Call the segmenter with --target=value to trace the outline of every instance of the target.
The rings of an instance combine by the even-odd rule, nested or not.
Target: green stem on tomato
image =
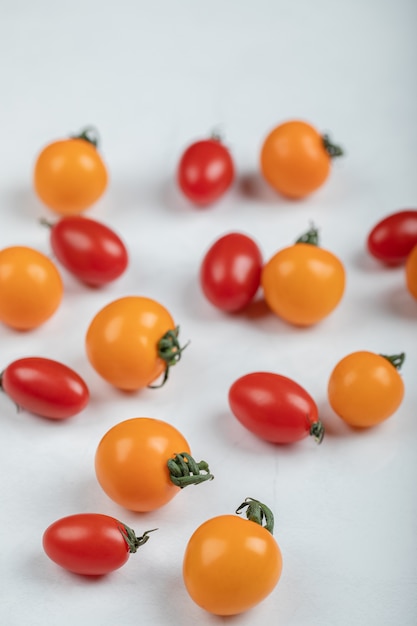
[[[274,524],[274,516],[271,510],[264,504],[253,498],[247,497],[243,503],[235,511],[238,515],[246,507],[246,515],[247,519],[256,523],[262,526],[272,534],[273,534]]]
[[[167,464],[171,481],[177,486],[181,488],[194,484],[195,485],[209,480],[213,480],[214,476],[210,472],[207,462],[203,461],[197,463],[191,455],[183,451],[167,461]]]
[[[323,424],[320,420],[316,420],[318,421],[312,423],[310,429],[310,435],[313,436],[317,444],[321,444],[323,440],[325,433],[325,428]]]
[[[328,134],[324,134],[322,137],[324,148],[331,158],[339,157],[344,155],[344,151],[341,147],[337,145],[332,143]]]
[[[167,331],[159,341],[157,347],[158,357],[164,361],[166,366],[163,379],[161,383],[157,385],[148,385],[148,388],[156,389],[162,387],[168,379],[170,368],[176,364],[181,359],[182,353],[189,344],[189,341],[183,346],[181,347],[178,340],[179,330],[179,325],[174,329]]]
[[[97,129],[93,126],[87,126],[77,135],[70,136],[73,139],[81,139],[86,141],[93,145],[96,148],[98,148],[99,142],[99,135]]]
[[[313,225],[315,224],[311,224],[309,230],[302,235],[296,240],[295,244],[302,243],[306,243],[312,245],[318,246],[319,244],[319,233],[318,229]]]
[[[159,530],[157,528],[150,530],[144,532],[142,536],[137,537],[133,529],[122,523],[120,523],[119,529],[125,540],[129,548],[129,553],[135,553],[139,547],[148,541],[149,537],[149,533]]]
[[[398,370],[400,370],[404,362],[406,354],[403,352],[398,354],[392,355],[387,355],[383,354],[379,355],[386,359]]]

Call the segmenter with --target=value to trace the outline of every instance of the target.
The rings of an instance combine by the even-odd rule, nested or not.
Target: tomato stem
[[[273,534],[274,524],[274,516],[271,510],[264,504],[253,498],[247,497],[243,503],[236,509],[235,513],[240,514],[243,509],[246,508],[246,515],[247,519],[256,523],[262,526],[272,534]]]
[[[387,355],[383,354],[379,355],[386,359],[398,370],[400,370],[405,360],[405,356],[406,356],[404,352],[394,355]]]
[[[344,151],[341,147],[337,145],[332,143],[328,134],[324,134],[322,137],[324,147],[327,152],[331,158],[339,157],[344,155]]]
[[[166,333],[163,336],[158,342],[157,349],[158,356],[165,362],[166,366],[163,379],[161,383],[157,385],[148,385],[148,388],[156,389],[162,387],[168,379],[170,368],[176,364],[181,359],[182,353],[189,344],[189,341],[183,346],[181,347],[178,340],[179,330],[180,330],[178,325],[175,329],[170,330]]]
[[[305,243],[317,246],[319,245],[319,233],[318,229],[313,225],[315,224],[311,224],[309,230],[302,235],[296,240],[295,244],[301,243]]]
[[[120,523],[121,525],[119,529],[125,540],[129,548],[129,553],[136,553],[137,549],[149,540],[149,533],[159,530],[157,528],[150,530],[144,532],[142,536],[137,537],[133,529],[122,523]]]
[[[93,126],[87,126],[77,135],[70,136],[73,139],[81,139],[86,141],[93,145],[97,149],[99,142],[99,135],[97,129]]]
[[[39,221],[42,226],[45,226],[51,229],[52,227],[53,229],[54,224],[46,219],[47,218],[41,217]]]
[[[321,444],[323,440],[325,433],[325,428],[323,424],[320,420],[317,421],[312,423],[310,429],[310,435],[313,436],[317,444]]]
[[[168,460],[167,464],[171,480],[176,486],[183,488],[192,484],[199,484],[208,480],[213,480],[214,476],[210,472],[207,462],[201,460],[198,464],[188,453],[183,452]]]

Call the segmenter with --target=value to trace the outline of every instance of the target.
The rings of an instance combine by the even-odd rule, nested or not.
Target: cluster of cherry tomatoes
[[[287,323],[302,327],[314,325],[333,312],[342,299],[345,287],[345,268],[335,254],[320,247],[315,226],[264,263],[258,244],[245,233],[227,233],[211,245],[201,262],[199,278],[202,291],[210,304],[230,315],[249,306],[261,287],[267,307]],[[60,217],[56,223],[45,222],[49,229],[51,249],[57,261],[87,286],[99,287],[119,278],[128,267],[129,255],[121,238],[104,224],[80,215],[102,196],[109,180],[93,129],[86,129],[81,135],[49,144],[37,158],[34,171],[34,189],[44,204]],[[249,497],[235,511],[245,511],[246,520],[238,515],[225,515],[210,519],[197,529],[188,542],[183,561],[183,581],[192,599],[207,611],[224,616],[250,609],[273,591],[282,573],[282,555],[273,535],[273,514],[266,504]],[[99,442],[94,460],[97,481],[109,498],[130,511],[152,511],[165,505],[183,488],[213,479],[207,461],[195,461],[185,436],[165,421],[137,416],[114,425]],[[142,296],[128,296],[113,301],[97,312],[87,328],[84,352],[95,371],[111,385],[126,390],[161,387],[187,347],[179,341],[179,328],[168,310],[159,302]],[[298,383],[276,372],[252,372],[236,380],[229,389],[228,406],[238,421],[258,437],[279,444],[293,443],[311,434],[319,444],[325,434],[314,399]],[[328,400],[335,413],[353,427],[370,427],[390,417],[400,406],[405,390],[399,371],[405,354],[389,356],[360,351],[348,355],[335,365],[328,382]],[[121,567],[138,548],[148,541],[152,528],[139,536],[120,520],[98,513],[76,514],[56,521],[44,532],[43,545],[47,555],[64,568],[82,575],[102,575]],[[57,265],[39,251],[23,246],[11,246],[0,251],[0,321],[15,330],[30,330],[46,322],[59,308],[64,289]],[[279,193],[295,200],[318,190],[329,175],[332,160],[343,152],[306,122],[292,121],[277,126],[265,139],[260,156],[260,168],[265,180]],[[52,420],[66,419],[81,412],[89,402],[89,388],[83,379],[65,364],[45,358],[29,356],[10,363],[0,375],[0,387],[19,407]],[[231,153],[217,136],[190,144],[178,163],[177,182],[184,195],[197,207],[209,206],[226,193],[236,176]],[[375,226],[368,238],[368,252],[388,265],[405,263],[407,285],[411,295],[417,299],[417,211],[396,212]],[[209,546],[223,545],[215,559]]]

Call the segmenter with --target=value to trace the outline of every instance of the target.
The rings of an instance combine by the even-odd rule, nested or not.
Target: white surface
[[[414,626],[417,622],[416,505],[417,305],[405,291],[403,269],[385,270],[365,255],[364,242],[369,229],[385,214],[417,204],[415,101],[416,7],[414,0],[341,1],[213,0],[209,2],[156,0],[37,2],[3,0],[0,4],[1,112],[0,247],[22,243],[50,253],[47,233],[38,224],[39,216],[52,216],[35,197],[30,184],[34,158],[44,144],[93,123],[98,127],[111,180],[107,194],[88,214],[112,226],[124,239],[132,256],[129,270],[119,281],[100,291],[88,290],[62,271],[67,293],[57,314],[40,329],[23,335],[0,326],[1,367],[20,356],[37,355],[59,359],[78,370],[90,386],[92,402],[82,414],[60,425],[23,413],[16,414],[11,401],[1,395],[0,480],[0,623],[9,626],[110,626],[215,624],[224,621],[200,610],[186,594],[181,577],[182,554],[191,532],[209,516],[232,512],[247,495],[269,503],[276,516],[276,538],[283,552],[284,568],[278,588],[262,605],[232,620],[236,626],[269,622],[287,626]],[[320,227],[322,245],[339,255],[347,269],[347,290],[341,306],[322,324],[302,331],[288,326],[273,315],[225,317],[204,301],[195,278],[203,253],[218,236],[236,229],[254,236],[266,258],[305,231],[311,219]],[[164,508],[149,515],[132,514],[112,503],[99,488],[94,476],[93,457],[99,438],[119,420],[142,415],[168,420],[183,431],[197,457],[209,460],[215,481],[183,492]],[[182,338],[192,342],[164,389],[125,395],[109,387],[89,366],[84,351],[84,334],[93,315],[112,298],[134,293],[156,298],[167,307],[181,326]],[[277,448],[255,439],[232,418],[227,405],[227,389],[239,375],[261,369],[279,372],[295,379],[315,397],[328,432],[320,448],[310,439],[290,448]],[[117,516],[140,532],[156,526],[160,529],[124,568],[101,580],[90,581],[66,573],[44,557],[40,541],[45,527],[62,516],[88,510]],[[340,358],[357,348],[386,353],[407,352],[403,373],[407,393],[398,414],[381,426],[358,435],[344,427],[327,405],[326,386],[331,369]],[[295,204],[276,197],[257,179],[258,152],[264,136],[276,123],[296,116],[307,120],[345,146],[347,156],[335,164],[329,183],[311,198]],[[232,149],[239,176],[232,191],[217,205],[204,211],[193,209],[176,191],[173,179],[178,158],[188,142],[206,135],[219,126]]]

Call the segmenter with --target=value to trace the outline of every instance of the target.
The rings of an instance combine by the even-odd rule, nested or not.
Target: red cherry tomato
[[[312,397],[298,384],[292,380],[279,374],[263,372],[254,372],[246,375],[236,380],[229,389],[229,404],[233,413],[240,423],[257,436],[267,441],[282,444],[292,443],[300,440],[311,434],[319,444],[324,436],[324,428],[318,417],[318,408]]]
[[[82,411],[86,406],[89,400],[89,390],[83,379],[72,369],[61,363],[50,359],[39,357],[27,357],[15,361],[8,365],[2,373],[0,379],[1,388],[18,406],[32,413],[45,417],[58,420],[68,418]]]
[[[58,260],[63,266],[80,280],[85,283],[92,286],[100,286],[115,280],[122,275],[128,265],[128,255],[124,244],[117,234],[105,225],[92,219],[80,216],[69,216],[63,218],[52,226],[50,237],[52,249]]]
[[[234,164],[229,151],[217,138],[201,140],[190,145],[183,154],[180,160],[177,175],[178,184],[184,195],[196,205],[205,206],[214,203],[228,190],[234,180]]]
[[[58,520],[49,526],[43,534],[43,547],[45,552],[50,559],[67,570],[81,575],[103,575],[113,571],[123,566],[129,558],[130,553],[136,552],[139,547],[148,540],[150,531],[145,532],[142,537],[137,537],[132,529],[116,519],[106,515],[90,513],[72,515]]]
[[[224,311],[233,312],[244,309],[253,299],[259,287],[262,267],[262,255],[256,243],[246,235],[238,233],[230,233],[220,238],[210,247],[203,260],[200,271],[200,282],[204,295],[214,306]]]
[[[393,266],[404,264],[408,255],[417,243],[417,210],[403,210],[389,215],[375,225],[369,234],[367,240],[367,248],[370,254],[377,259],[387,265]]]

